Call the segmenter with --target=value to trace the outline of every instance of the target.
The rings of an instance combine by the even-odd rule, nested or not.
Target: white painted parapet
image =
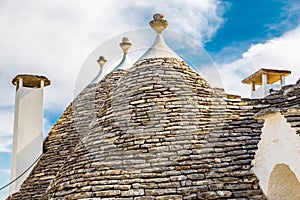
[[[283,114],[279,111],[275,111],[271,112],[267,112],[257,117],[265,120],[260,141],[258,145],[258,149],[256,153],[255,158],[252,163],[253,165],[253,171],[259,180],[259,184],[268,199],[300,199],[299,187],[300,188],[299,182],[300,178],[300,137],[296,134],[296,130],[289,124]]]
[[[27,178],[29,174],[32,169],[29,170],[23,175],[19,178],[18,177],[25,171],[38,159],[42,152],[43,134],[43,93],[44,87],[50,85],[50,81],[46,77],[42,76],[28,75],[18,75],[12,81],[15,86],[16,84],[15,109],[14,119],[13,142],[13,146],[11,163],[11,167],[10,180],[12,181],[18,178],[17,180],[10,185],[10,194],[17,192],[20,188],[23,181]]]

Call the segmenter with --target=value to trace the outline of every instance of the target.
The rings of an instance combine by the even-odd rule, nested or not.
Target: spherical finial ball
[[[123,43],[129,43],[129,41],[128,37],[123,37],[122,40]]]
[[[100,56],[98,60],[97,61],[100,67],[102,68],[106,62],[107,61],[104,56]]]
[[[159,14],[154,14],[153,19],[153,20],[149,22],[150,26],[158,33],[162,33],[163,30],[167,28],[168,24],[168,21],[164,19],[164,15],[157,13]]]
[[[162,20],[164,17],[164,15],[159,13],[157,13],[153,15],[153,19],[156,20]]]
[[[122,39],[122,43],[119,44],[122,49],[124,54],[127,54],[129,49],[130,48],[132,44],[130,43],[128,38],[127,37],[123,37]]]

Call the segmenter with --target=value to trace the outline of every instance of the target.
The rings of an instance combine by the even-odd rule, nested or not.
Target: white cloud
[[[45,108],[54,112],[61,112],[73,98],[74,86],[77,74],[88,55],[98,46],[105,41],[115,35],[138,28],[148,27],[148,21],[152,20],[152,15],[157,12],[163,13],[168,20],[170,29],[176,30],[202,42],[210,40],[222,22],[221,16],[223,9],[218,0],[203,0],[199,1],[189,0],[185,1],[145,0],[141,1],[127,0],[113,0],[107,1],[91,0],[87,1],[77,0],[48,0],[0,1],[0,24],[1,28],[0,35],[1,40],[0,47],[0,83],[0,152],[11,152],[13,121],[13,110],[7,111],[2,108],[13,107],[15,89],[10,81],[19,73],[46,75],[53,83],[45,89]],[[49,130],[49,123],[45,121],[45,130]]]
[[[0,128],[0,136],[5,136],[10,135],[12,134],[13,124],[13,109],[1,109],[0,116],[1,125]]]
[[[48,119],[44,117],[43,122],[43,137],[45,138],[51,129],[52,128],[52,124],[51,123]]]
[[[0,174],[9,174],[10,172],[10,170],[8,169],[0,169]]]
[[[220,66],[220,73],[222,76],[226,92],[230,93],[239,94],[246,97],[249,97],[250,91],[250,86],[242,84],[241,80],[245,78],[249,75],[261,68],[282,69],[291,70],[292,74],[288,76],[286,80],[287,84],[293,84],[299,79],[300,75],[300,58],[299,54],[300,50],[300,26],[293,30],[286,33],[282,36],[278,38],[274,38],[270,40],[265,43],[261,43],[252,45],[244,54],[243,52],[242,58],[230,63]]]
[[[78,0],[48,0],[42,1],[32,0],[24,1],[1,1],[0,12],[1,37],[0,52],[1,56],[0,61],[0,122],[5,125],[0,127],[0,151],[9,152],[12,139],[13,117],[13,108],[9,111],[2,108],[13,107],[15,88],[10,82],[16,75],[21,73],[46,75],[52,82],[51,86],[45,88],[45,108],[54,111],[61,112],[73,98],[74,86],[77,74],[81,66],[90,53],[101,43],[117,34],[137,28],[148,27],[148,21],[152,20],[152,15],[157,12],[163,13],[168,20],[170,28],[186,34],[202,42],[210,39],[219,27],[222,22],[221,16],[223,9],[218,0],[204,0],[196,2],[192,0],[183,1],[175,0],[171,1],[157,0],[144,1],[122,0],[101,1],[97,0],[84,1]],[[46,121],[45,130],[49,129],[48,121]]]
[[[11,109],[0,109],[0,119],[1,123],[0,130],[0,152],[10,152],[11,150],[12,139],[13,121],[13,110]]]
[[[150,0],[146,1],[130,1],[132,4],[130,8],[138,12],[133,12],[134,17],[139,20],[141,26],[145,26],[148,19],[149,21],[149,17],[146,19],[139,16],[142,12],[146,12],[150,14],[149,11],[153,13],[163,13],[168,20],[170,29],[176,30],[193,38],[202,42],[210,40],[223,21],[222,15],[224,11],[224,7],[225,3],[221,4],[219,1],[213,0],[204,0],[200,1],[190,0],[183,1],[179,0],[168,1],[162,0]]]
[[[120,0],[104,1],[92,0],[85,2],[78,0],[63,0],[65,1],[53,0],[40,1],[34,0],[29,0],[20,2],[12,1],[2,1],[0,9],[0,24],[2,28],[0,35],[1,40],[0,49],[1,55],[5,55],[0,58],[0,76],[2,83],[0,87],[0,106],[9,106],[13,105],[14,99],[14,88],[11,84],[11,80],[16,74],[23,73],[29,73],[46,75],[52,82],[52,86],[46,88],[45,101],[45,106],[49,109],[62,110],[72,98],[74,85],[77,73],[88,54],[102,42],[119,33],[137,28],[148,26],[148,22],[152,17],[155,12],[162,12],[169,21],[170,28],[174,29],[193,37],[204,41],[209,40],[216,31],[222,22],[222,18],[218,15],[222,9],[220,2],[207,0],[199,2],[193,0],[183,1],[175,0],[173,1],[155,0],[147,1]]]
[[[8,153],[11,152],[12,137],[6,136],[0,136],[0,152],[4,152]]]

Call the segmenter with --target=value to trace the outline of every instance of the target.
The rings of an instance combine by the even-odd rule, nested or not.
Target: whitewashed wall
[[[270,177],[276,165],[283,164],[287,166],[291,171],[291,173],[294,173],[298,181],[300,180],[300,137],[296,133],[295,129],[291,128],[291,126],[280,112],[275,112],[275,113],[262,116],[261,118],[265,119],[264,126],[262,130],[261,140],[258,145],[258,150],[252,164],[254,172],[259,179],[259,183],[264,193],[267,195],[268,199],[283,199],[277,195],[283,194],[283,190],[278,192],[275,198],[273,194],[268,194],[268,188],[275,187],[277,186],[273,184],[283,184],[282,182],[274,180],[270,182]],[[294,185],[295,188],[290,189],[296,189],[297,185]],[[287,173],[283,173],[280,175],[289,174]],[[281,185],[282,186],[277,189],[285,187]],[[291,195],[295,197],[295,194]],[[292,176],[289,177],[292,179]]]

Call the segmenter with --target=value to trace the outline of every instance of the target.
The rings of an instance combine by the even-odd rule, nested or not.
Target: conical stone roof
[[[204,198],[209,194],[208,184],[217,186],[220,182],[229,184],[241,174],[254,182],[250,183],[257,185],[255,177],[248,169],[243,170],[238,166],[228,169],[221,163],[221,158],[226,157],[224,152],[235,149],[231,147],[227,150],[224,145],[228,141],[221,138],[219,132],[230,135],[230,130],[224,130],[223,124],[228,122],[228,115],[223,112],[225,108],[224,93],[210,88],[206,81],[192,70],[184,61],[172,58],[154,58],[138,62],[113,84],[107,92],[96,94],[101,96],[96,118],[91,122],[75,148],[58,172],[43,196],[44,199],[58,199],[65,198],[69,199],[92,198],[117,198],[124,199],[128,198],[147,199],[163,198],[161,199]],[[225,190],[218,195],[218,199],[232,196],[233,191]],[[239,169],[234,177],[224,177],[224,171]],[[238,147],[243,142],[238,142],[232,146]],[[254,193],[261,194],[260,188]],[[235,152],[239,155],[247,152]],[[210,171],[211,167],[217,170]],[[247,166],[251,164],[249,159]]]
[[[262,121],[254,119],[253,115],[261,109],[251,101],[243,101],[239,98],[233,98],[225,94],[223,90],[210,87],[208,83],[180,58],[172,57],[154,57],[139,60],[131,69],[113,71],[98,83],[91,84],[72,102],[49,134],[44,144],[44,151],[43,156],[21,188],[20,192],[13,195],[10,199],[136,199],[234,199],[248,197],[254,199],[266,199],[258,184],[258,180],[251,170],[251,164],[261,135]]]
[[[101,82],[88,86],[74,101],[66,110],[49,134],[44,144],[44,152],[42,157],[22,186],[20,191],[9,199],[146,199],[235,199],[239,198],[266,199],[258,184],[258,180],[251,170],[252,164],[260,137],[263,121],[254,119],[254,113],[263,112],[262,108],[277,107],[284,110],[295,109],[299,102],[294,96],[300,96],[299,85],[290,86],[279,93],[260,100],[242,100],[233,96],[227,95],[221,90],[211,88],[203,78],[197,74],[182,60],[171,58],[153,58],[138,62],[129,71],[121,70],[115,71],[106,76]],[[289,122],[297,122],[300,113],[294,113],[285,116]],[[291,123],[292,127],[296,129],[299,135],[299,123]]]

